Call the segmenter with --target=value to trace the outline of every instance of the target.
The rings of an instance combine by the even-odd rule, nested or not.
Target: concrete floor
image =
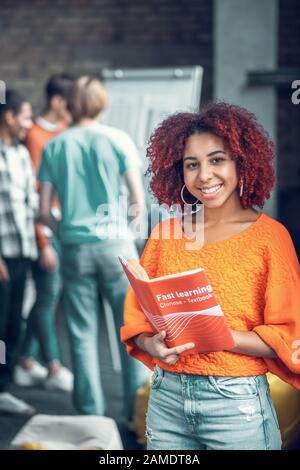
[[[71,395],[61,392],[46,391],[42,388],[38,388],[28,387],[28,388],[12,386],[10,391],[19,398],[22,399],[31,404],[35,407],[38,413],[57,415],[75,415],[76,413],[71,403]],[[27,422],[29,418],[20,416],[4,414],[0,414],[0,450],[8,449],[13,438],[21,428]],[[122,425],[118,423],[118,426],[124,449],[131,450],[143,449],[136,441],[135,433],[129,431]]]
[[[114,370],[114,362],[111,355],[111,351],[107,329],[107,323],[104,319],[104,315],[100,315],[100,321],[101,341],[99,345],[99,356],[101,359],[101,375],[103,387],[107,399],[108,411],[108,415],[117,422],[119,430],[123,443],[124,449],[133,450],[143,448],[137,443],[135,433],[128,431],[121,422],[122,383],[119,373]],[[42,387],[19,387],[12,385],[10,390],[13,394],[31,404],[35,407],[38,413],[57,415],[75,415],[76,412],[72,405],[71,395],[61,392],[45,391]],[[25,417],[5,414],[0,414],[0,449],[7,449],[12,439],[29,418]],[[69,347],[68,340],[61,312],[57,314],[57,325],[63,361],[65,365],[71,369]]]

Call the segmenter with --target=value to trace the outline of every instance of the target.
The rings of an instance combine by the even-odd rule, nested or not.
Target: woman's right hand
[[[142,334],[137,337],[136,344],[142,349],[149,353],[149,354],[170,365],[174,365],[177,361],[179,357],[179,354],[195,347],[195,343],[188,343],[178,346],[172,348],[168,348],[164,341],[167,332],[163,331],[155,335]]]

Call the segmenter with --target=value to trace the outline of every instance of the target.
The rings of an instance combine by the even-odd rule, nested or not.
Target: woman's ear
[[[9,110],[5,112],[3,116],[3,120],[6,125],[10,127],[15,125],[15,115],[12,110]]]

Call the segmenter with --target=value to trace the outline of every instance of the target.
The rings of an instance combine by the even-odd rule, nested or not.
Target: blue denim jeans
[[[60,351],[57,332],[55,315],[62,288],[62,282],[60,268],[59,264],[54,271],[48,272],[41,267],[39,261],[37,260],[32,263],[31,268],[36,290],[36,299],[28,318],[25,336],[21,354],[24,357],[38,357],[40,352],[43,360],[48,364],[56,360],[60,360]],[[61,250],[60,244],[57,238],[53,237],[50,240],[52,246],[56,252],[58,260],[60,264]]]
[[[147,450],[279,450],[281,446],[281,437],[276,413],[270,396],[268,383],[265,375],[240,377],[203,376],[199,375],[173,373],[163,370],[156,365],[152,379],[150,396],[147,415]]]
[[[0,393],[6,391],[12,381],[13,371],[19,355],[22,325],[22,308],[26,278],[27,272],[30,266],[30,259],[19,257],[17,258],[4,258],[5,263],[9,274],[9,282],[0,282],[0,340],[4,342],[5,346],[5,356],[6,362],[0,365]]]
[[[100,378],[99,345],[101,338],[101,330],[99,333],[99,293],[107,299],[112,309],[115,326],[118,335],[123,322],[124,301],[128,288],[128,281],[116,256],[121,255],[126,258],[137,257],[136,248],[132,242],[120,241],[102,241],[97,243],[70,245],[63,246],[62,263],[62,268],[64,279],[64,295],[63,299],[64,311],[69,335],[74,376],[74,404],[78,412],[82,414],[105,415],[107,410],[106,403]],[[136,390],[147,382],[149,375],[149,371],[144,365],[127,354],[125,346],[119,339],[118,343],[121,362],[124,395],[122,419],[127,420],[131,418]]]

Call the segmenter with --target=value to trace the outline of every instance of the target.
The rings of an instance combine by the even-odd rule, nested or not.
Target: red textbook
[[[119,257],[122,266],[135,293],[141,308],[152,326],[155,334],[165,329],[166,333],[165,343],[170,348],[191,342],[195,344],[194,348],[184,352],[182,355],[227,350],[234,347],[234,341],[230,331],[226,324],[222,310],[216,299],[211,285],[206,274],[202,268],[155,278],[149,279],[143,268],[135,261],[134,265],[138,266],[138,271],[133,270],[131,265],[124,258]],[[145,275],[140,276],[140,274],[143,270]]]

